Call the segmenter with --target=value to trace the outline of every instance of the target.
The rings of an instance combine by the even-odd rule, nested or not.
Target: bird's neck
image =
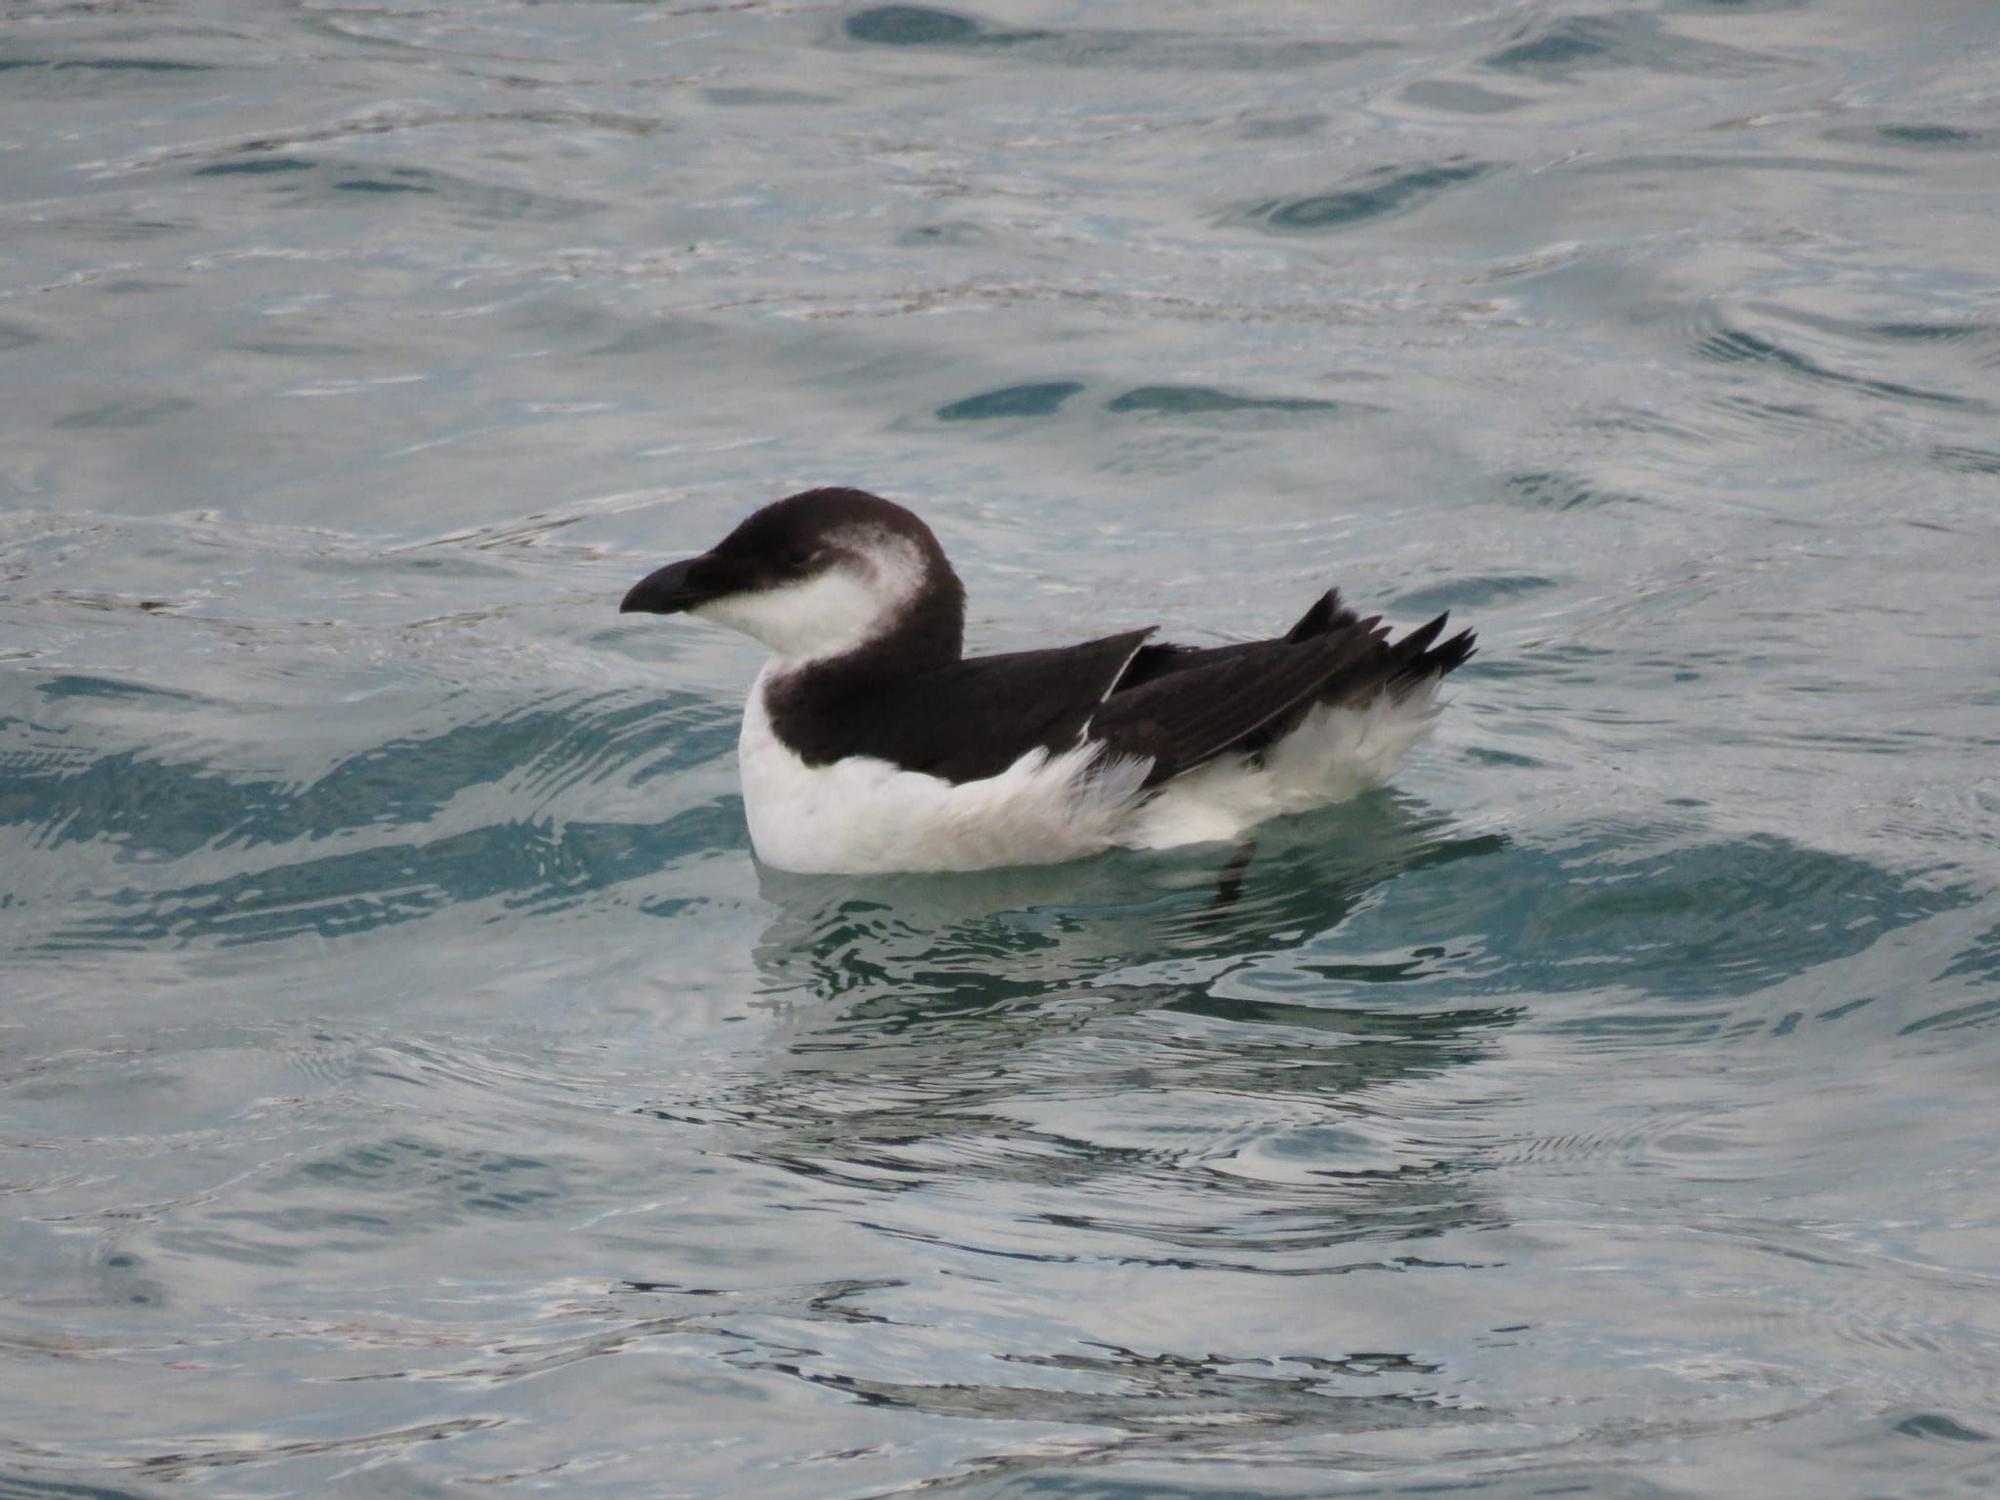
[[[964,594],[957,578],[948,571],[897,612],[892,620],[862,639],[831,652],[775,654],[765,674],[767,680],[782,678],[797,681],[808,676],[823,684],[855,688],[906,678],[960,661],[963,649]]]

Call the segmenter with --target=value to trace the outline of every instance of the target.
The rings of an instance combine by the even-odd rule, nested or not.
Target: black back
[[[1469,630],[1437,646],[1445,615],[1391,644],[1377,619],[1360,620],[1330,591],[1282,638],[1211,648],[1147,644],[1148,628],[1061,648],[964,659],[940,658],[938,624],[925,616],[848,656],[802,668],[769,683],[767,702],[777,736],[811,765],[862,754],[958,783],[995,776],[1032,749],[1065,752],[1086,736],[1109,754],[1151,759],[1147,785],[1156,785],[1227,752],[1253,756],[1296,724],[1312,703],[1362,704],[1385,692],[1399,695],[1462,664],[1474,651]]]

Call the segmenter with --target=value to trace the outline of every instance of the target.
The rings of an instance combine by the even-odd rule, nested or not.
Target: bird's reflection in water
[[[764,874],[764,895],[779,909],[756,954],[781,1025],[765,1072],[741,1079],[727,1113],[753,1127],[749,1153],[815,1179],[893,1194],[968,1179],[1035,1187],[1019,1218],[1052,1231],[1107,1230],[1126,1256],[1289,1260],[1360,1236],[1425,1234],[1481,1215],[1455,1152],[1370,1118],[1370,1094],[1479,1058],[1514,1011],[1494,1005],[1412,1007],[1361,966],[1336,978],[1247,993],[1235,979],[1319,944],[1390,880],[1501,849],[1496,835],[1465,835],[1407,802],[1384,794],[1268,831],[1236,901],[1214,906],[1215,882],[1228,848],[969,875],[860,879]],[[1041,1240],[1017,1225],[1000,1238]]]
[[[1441,1127],[1453,1080],[1488,1053],[1516,1011],[1464,996],[1449,969],[1421,956],[1342,950],[1342,931],[1360,911],[1398,896],[1452,905],[1457,872],[1503,845],[1386,794],[1266,830],[1237,900],[1213,904],[1228,847],[973,875],[851,879],[763,875],[774,916],[755,953],[773,1023],[745,1068],[714,1078],[694,1113],[761,1196],[794,1214],[800,1256],[869,1269],[870,1336],[840,1340],[816,1326],[811,1348],[770,1364],[877,1409],[916,1411],[929,1419],[1080,1424],[1062,1466],[1088,1467],[1127,1458],[1198,1458],[1249,1433],[1265,1444],[1449,1426],[1462,1417],[1446,1394],[1454,1373],[1422,1357],[1424,1334],[1380,1309],[1392,1284],[1405,1306],[1426,1305],[1415,1278],[1457,1278],[1492,1262],[1477,1232],[1503,1221],[1468,1133]],[[1050,1461],[1003,1448],[973,1466],[995,1477]],[[658,1111],[677,1131],[691,1118],[685,1101]]]
[[[1266,825],[1247,864],[1238,870],[1226,845],[1152,855],[1118,853],[1080,862],[963,874],[914,874],[880,877],[802,876],[760,867],[762,893],[778,910],[755,955],[771,995],[846,1000],[835,1013],[800,1009],[797,1018],[829,1041],[842,1029],[900,1031],[922,1020],[1050,999],[1079,987],[1114,986],[1138,969],[1162,976],[1179,966],[1181,985],[1201,988],[1235,961],[1301,946],[1338,928],[1361,901],[1389,881],[1425,868],[1500,851],[1505,841],[1495,834],[1464,835],[1404,799],[1380,792],[1327,812]],[[1218,887],[1226,883],[1234,893],[1218,902]]]

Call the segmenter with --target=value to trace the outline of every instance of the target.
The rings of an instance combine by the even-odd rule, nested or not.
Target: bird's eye
[[[808,547],[794,547],[783,553],[783,561],[786,567],[792,569],[802,569],[814,560],[818,554],[816,550]]]

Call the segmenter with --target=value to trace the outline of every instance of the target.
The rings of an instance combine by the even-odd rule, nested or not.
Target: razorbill
[[[1115,846],[1154,848],[1233,838],[1255,822],[1345,799],[1384,780],[1435,719],[1438,681],[1474,654],[1472,631],[1441,641],[1444,614],[1393,642],[1377,618],[1360,619],[1329,590],[1280,638],[1207,648],[1149,642],[1150,627],[1056,648],[967,658],[963,655],[964,589],[930,528],[907,509],[855,488],[818,488],[782,499],[752,514],[709,552],[655,570],[625,594],[620,612],[689,613],[753,636],[774,653],[752,686],[740,733],[740,781],[755,852],[769,866],[812,874],[964,869],[1071,860]]]

